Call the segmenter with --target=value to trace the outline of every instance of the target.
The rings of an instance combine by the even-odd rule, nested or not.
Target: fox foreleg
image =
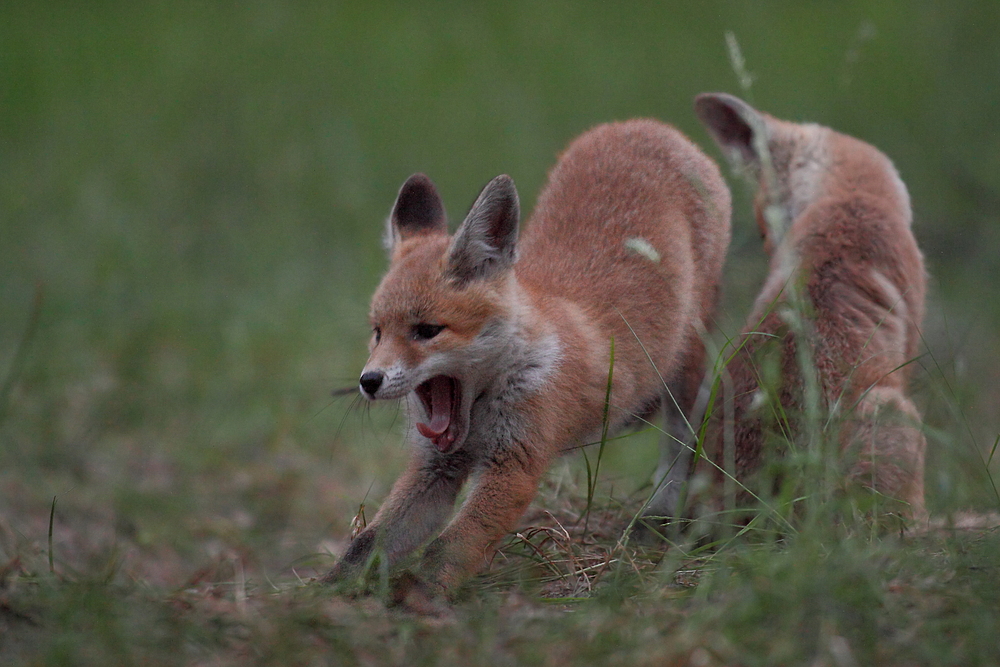
[[[419,447],[413,455],[407,468],[395,483],[389,496],[371,521],[352,541],[344,555],[337,564],[321,581],[333,583],[361,576],[375,554],[385,559],[388,566],[392,567],[427,540],[445,521],[453,510],[458,493],[471,468],[471,460],[460,452],[444,458]]]
[[[440,593],[451,589],[465,577],[480,570],[488,565],[501,539],[513,529],[534,498],[541,477],[547,467],[548,459],[542,452],[531,451],[522,443],[514,442],[505,448],[486,457],[476,474],[469,495],[454,519],[426,549],[418,573],[421,579]]]

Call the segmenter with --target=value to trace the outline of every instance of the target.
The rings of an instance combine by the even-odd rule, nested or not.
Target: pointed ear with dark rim
[[[418,173],[409,177],[400,189],[389,219],[384,240],[387,250],[391,251],[399,242],[418,235],[439,234],[447,234],[447,219],[442,201],[432,181],[426,175]]]
[[[480,193],[466,218],[457,231],[448,252],[448,273],[459,282],[491,277],[509,268],[516,261],[516,246],[519,218],[519,200],[513,180],[508,175],[500,175],[489,182]]]
[[[696,96],[694,106],[696,114],[733,165],[740,168],[758,169],[761,161],[758,151],[761,141],[766,142],[766,123],[763,115],[741,99],[725,93],[704,93]]]

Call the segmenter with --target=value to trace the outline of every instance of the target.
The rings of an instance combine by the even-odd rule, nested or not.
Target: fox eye
[[[377,326],[373,328],[374,339],[376,345],[380,342],[381,338],[381,328]]]
[[[425,323],[421,323],[413,326],[413,335],[416,340],[429,340],[435,338],[445,327],[442,325],[438,325]]]

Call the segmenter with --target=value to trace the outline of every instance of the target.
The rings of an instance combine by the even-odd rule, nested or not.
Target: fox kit
[[[923,480],[925,443],[918,412],[906,395],[909,360],[916,358],[920,339],[918,331],[924,313],[925,275],[922,257],[912,233],[909,194],[889,159],[869,144],[817,125],[790,123],[776,119],[727,94],[704,94],[696,97],[695,111],[728,157],[760,183],[754,208],[770,260],[770,271],[738,344],[743,345],[729,366],[733,392],[733,453],[737,479],[759,467],[769,416],[801,408],[803,381],[795,351],[796,340],[786,318],[790,290],[798,287],[810,331],[807,335],[822,404],[840,417],[839,447],[848,455],[847,479],[904,502],[903,514],[919,523],[925,518]],[[776,346],[780,376],[778,396],[768,396],[766,347]]]
[[[488,563],[498,542],[511,530],[534,497],[540,478],[555,455],[600,437],[611,363],[614,369],[608,416],[611,429],[623,427],[664,405],[689,411],[701,381],[704,352],[700,335],[713,309],[729,235],[730,195],[716,165],[674,128],[648,119],[600,125],[573,141],[550,173],[530,223],[518,240],[519,204],[513,180],[502,174],[486,185],[454,235],[449,235],[443,205],[430,179],[417,173],[403,184],[389,218],[386,239],[392,262],[372,300],[370,357],[359,380],[362,394],[373,401],[407,398],[412,459],[372,521],[356,536],[326,582],[357,576],[376,553],[391,568],[449,522],[424,551],[413,575],[432,594],[447,590]],[[467,480],[471,487],[459,510],[451,517],[459,490]]]

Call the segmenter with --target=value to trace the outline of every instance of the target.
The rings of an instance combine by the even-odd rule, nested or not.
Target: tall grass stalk
[[[55,574],[54,563],[53,536],[54,518],[57,496],[53,496],[50,509],[48,526],[47,539],[48,549],[47,554],[49,570],[51,574]]]
[[[597,457],[595,464],[592,472],[589,458],[584,449],[584,456],[587,474],[587,501],[584,516],[585,532],[588,525],[599,474],[601,462],[603,458],[607,442],[610,419],[609,415],[613,383],[615,354],[615,339],[613,334],[610,339],[609,356],[609,367],[602,418],[602,428]]]

